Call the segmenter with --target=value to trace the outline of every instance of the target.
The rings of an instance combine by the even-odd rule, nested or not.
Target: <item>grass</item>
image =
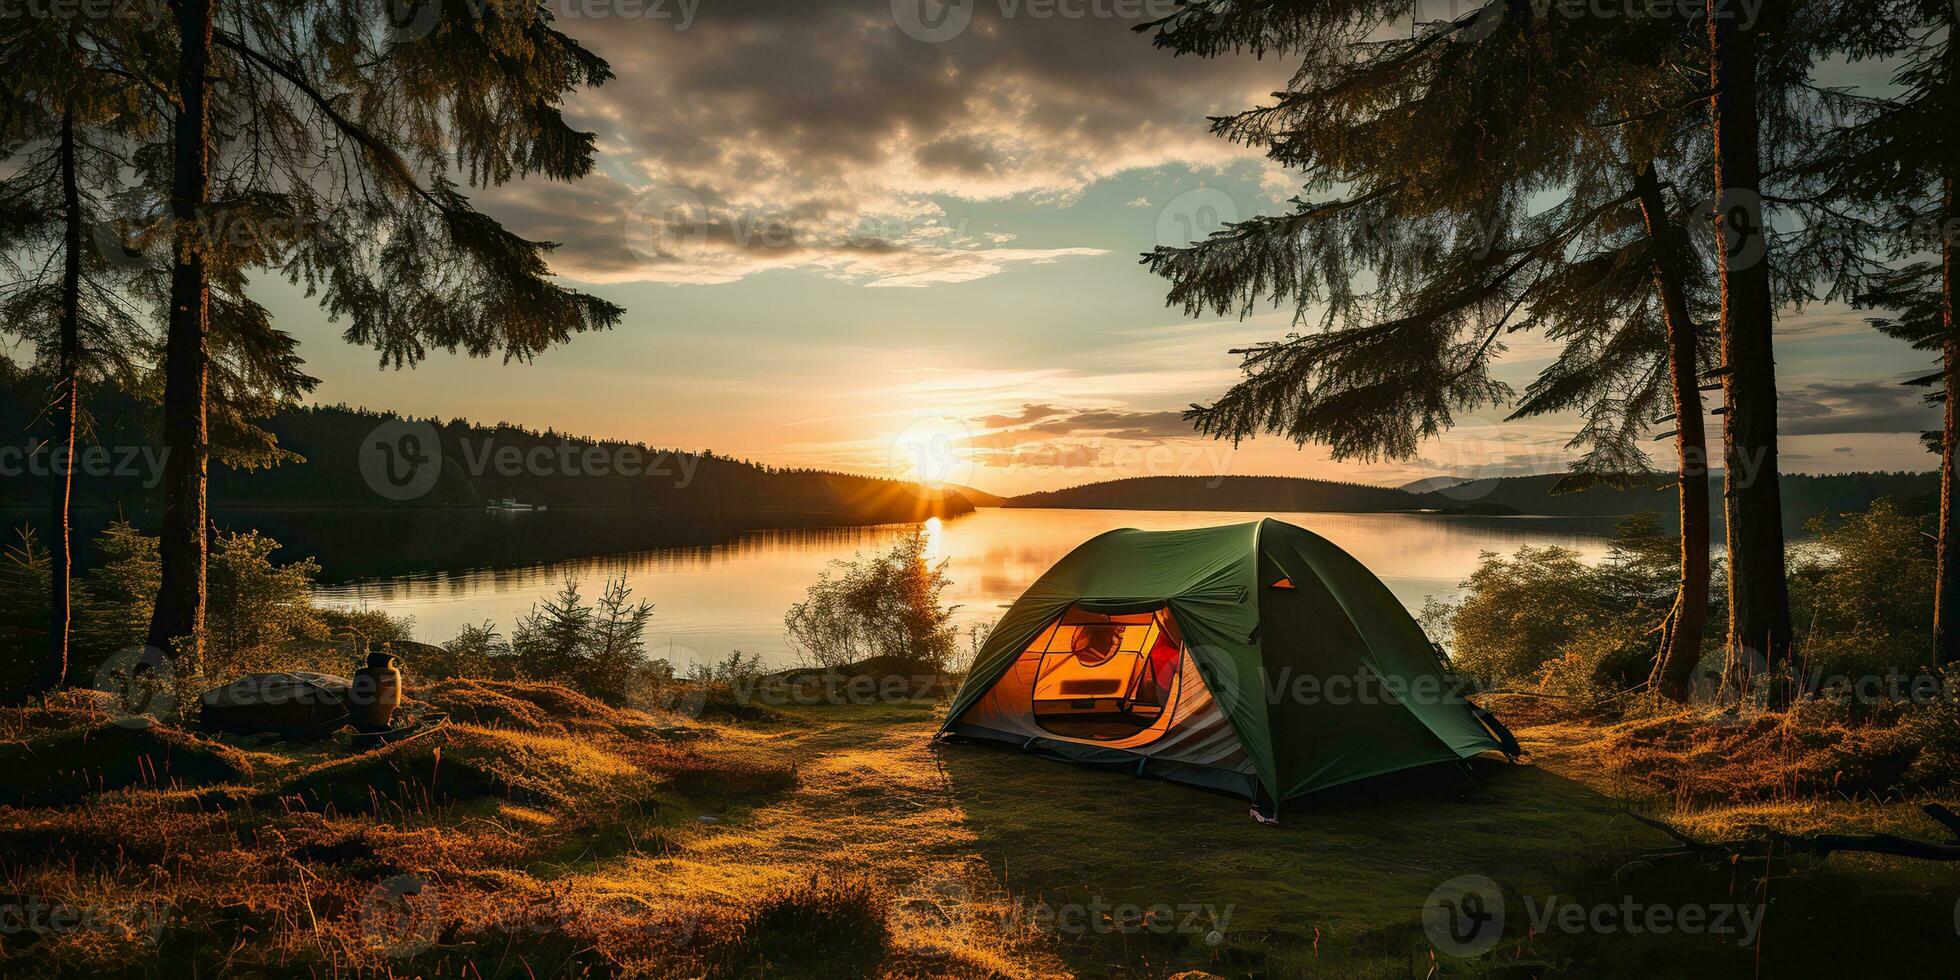
[[[747,909],[726,938],[708,951],[709,971],[719,976],[744,977],[798,976],[820,977],[872,975],[887,957],[890,938],[889,898],[877,883],[865,876],[837,879],[820,878],[790,885],[758,900]]]
[[[1511,719],[1537,765],[1480,764],[1477,782],[1405,780],[1289,807],[1277,829],[1253,824],[1241,799],[1047,761],[999,747],[931,744],[938,705],[796,706],[758,723],[709,722],[613,709],[550,686],[456,681],[427,693],[456,719],[444,733],[375,752],[199,738],[161,728],[105,737],[170,757],[162,779],[100,780],[78,797],[0,809],[0,904],[42,901],[126,912],[100,928],[0,933],[8,976],[292,974],[491,977],[688,976],[1162,977],[1193,970],[1221,976],[1824,975],[1868,967],[1881,955],[1892,973],[1936,975],[1956,953],[1951,867],[1853,854],[1762,867],[1634,860],[1667,840],[1623,811],[1649,810],[1710,838],[1762,823],[1789,830],[1878,829],[1938,839],[1913,802],[1814,792],[1775,777],[1738,799],[1655,781],[1659,765],[1721,766],[1711,745],[1740,750],[1756,740],[1677,733],[1518,708]],[[1554,898],[1586,905],[1767,905],[1760,944],[1739,947],[1729,935],[1640,935],[1534,928],[1528,910]],[[1434,949],[1422,913],[1436,887],[1463,874],[1489,879],[1508,912],[1501,942],[1485,955],[1458,959]],[[20,750],[102,743],[99,724],[53,716],[0,720]],[[226,762],[192,776],[183,759]]]
[[[0,784],[0,805],[56,805],[81,800],[106,790],[137,786],[207,785],[241,780],[250,776],[251,766],[244,754],[224,744],[172,729],[159,727],[128,727],[111,721],[61,730],[0,747],[0,764],[9,774]]]

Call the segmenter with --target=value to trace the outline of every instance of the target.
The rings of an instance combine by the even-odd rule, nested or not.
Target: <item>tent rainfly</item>
[[[1317,534],[1267,518],[1254,523],[1180,531],[1113,530],[1089,540],[1060,560],[1015,602],[992,632],[955,697],[939,736],[1006,741],[1048,756],[1241,793],[1267,818],[1287,799],[1368,777],[1435,763],[1453,763],[1491,749],[1516,755],[1516,743],[1497,720],[1457,695],[1446,678],[1436,648],[1387,587],[1357,560]]]

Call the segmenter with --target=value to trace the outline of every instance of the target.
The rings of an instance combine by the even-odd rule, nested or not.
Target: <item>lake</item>
[[[723,659],[733,649],[761,656],[768,665],[787,666],[798,660],[783,637],[783,615],[830,562],[886,547],[913,525],[740,532],[716,541],[508,568],[400,574],[320,585],[318,601],[414,617],[417,639],[442,643],[467,624],[491,622],[507,636],[514,621],[572,576],[590,600],[608,578],[624,575],[637,596],[656,603],[648,640],[652,653],[679,665]],[[1249,513],[1034,509],[984,509],[967,516],[927,523],[930,553],[949,562],[947,601],[957,604],[959,623],[990,622],[1048,567],[1086,539],[1111,528],[1182,529],[1276,517],[1315,531],[1349,551],[1378,574],[1413,612],[1430,596],[1451,596],[1485,551],[1511,552],[1523,544],[1568,546],[1592,560],[1604,555],[1613,518],[1474,517],[1408,514]],[[332,560],[325,561],[329,578],[337,577]]]

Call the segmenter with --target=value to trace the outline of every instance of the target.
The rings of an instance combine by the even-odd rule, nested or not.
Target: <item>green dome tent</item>
[[[1089,540],[1060,560],[1016,601],[991,633],[955,698],[939,735],[999,740],[1069,761],[1134,767],[1134,772],[1246,794],[1269,810],[1287,799],[1371,776],[1517,747],[1499,723],[1454,693],[1431,641],[1384,584],[1354,558],[1313,532],[1267,518],[1254,523],[1180,531],[1113,530]]]

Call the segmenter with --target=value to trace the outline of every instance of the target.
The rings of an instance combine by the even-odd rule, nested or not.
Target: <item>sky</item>
[[[598,135],[597,172],[577,183],[522,182],[476,193],[477,205],[523,236],[557,242],[555,273],[628,309],[617,330],[580,337],[526,365],[438,354],[409,371],[383,370],[296,290],[268,281],[258,289],[322,382],[315,399],[415,415],[503,422],[800,466],[950,481],[1008,494],[1144,475],[1290,475],[1394,485],[1439,473],[1468,477],[1558,470],[1570,457],[1571,417],[1505,424],[1501,408],[1469,415],[1407,462],[1332,462],[1323,448],[1264,438],[1236,446],[1196,436],[1178,413],[1220,395],[1239,375],[1231,348],[1286,335],[1290,310],[1237,319],[1190,318],[1164,305],[1165,283],[1137,264],[1141,252],[1202,237],[1222,221],[1281,210],[1298,184],[1253,152],[1210,136],[1205,117],[1249,107],[1286,83],[1285,60],[1174,58],[1129,29],[1169,0],[560,0],[560,27],[612,63],[616,79],[570,98],[567,118]],[[1931,468],[1916,436],[1939,416],[1897,381],[1930,371],[1930,359],[1872,331],[1856,311],[1822,306],[1783,316],[1776,329],[1786,472]],[[1528,340],[1510,345],[1497,375],[1520,390],[1549,359],[1550,348]]]

